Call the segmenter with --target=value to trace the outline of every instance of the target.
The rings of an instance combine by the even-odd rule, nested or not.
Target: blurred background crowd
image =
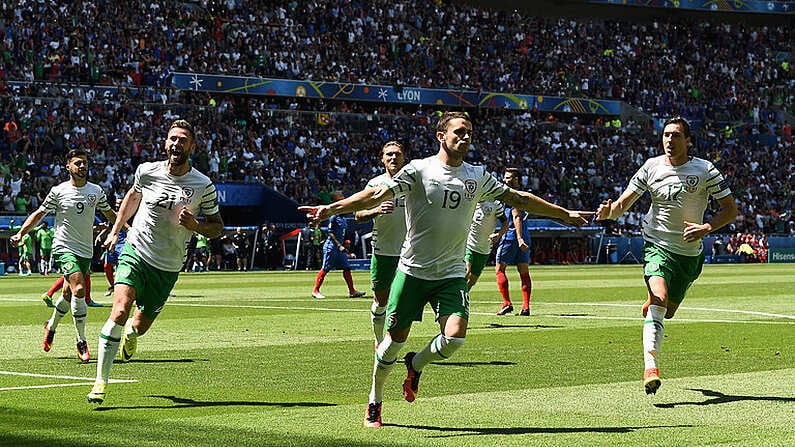
[[[357,190],[382,170],[378,158],[381,145],[388,140],[402,141],[409,159],[436,153],[433,129],[437,109],[415,106],[188,92],[171,87],[173,72],[215,73],[386,85],[622,100],[650,120],[621,122],[584,114],[488,109],[471,109],[476,131],[470,160],[498,173],[507,165],[522,169],[521,187],[572,209],[594,209],[601,200],[618,195],[643,161],[659,153],[660,135],[652,120],[683,114],[697,127],[692,154],[713,161],[728,178],[741,210],[736,220],[726,228],[727,233],[795,235],[795,219],[792,215],[795,162],[791,129],[795,99],[795,80],[786,53],[792,50],[792,28],[787,24],[731,22],[679,16],[651,20],[538,16],[515,10],[493,10],[461,2],[421,0],[211,1],[157,0],[143,3],[103,1],[55,2],[26,0],[1,3],[0,20],[0,184],[3,213],[28,214],[37,207],[52,185],[64,180],[63,156],[70,148],[83,147],[91,153],[91,180],[101,185],[111,197],[123,197],[138,163],[160,157],[165,123],[176,116],[190,120],[197,130],[198,147],[193,164],[218,182],[262,183],[300,203],[326,202]],[[615,234],[635,235],[649,202],[643,201],[608,229]],[[119,86],[118,92],[97,99],[87,85]]]

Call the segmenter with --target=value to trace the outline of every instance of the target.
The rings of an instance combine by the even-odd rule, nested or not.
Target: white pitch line
[[[701,319],[675,318],[674,322],[713,323],[725,323],[748,324],[759,324],[782,325],[793,325],[795,322],[783,321],[744,320]],[[551,318],[576,319],[609,320],[634,321],[643,321],[643,317],[617,317],[605,316],[583,315],[564,315],[540,314],[539,316]],[[490,316],[494,314],[486,314]]]
[[[261,309],[280,310],[299,310],[341,312],[369,312],[371,309],[345,309],[333,308],[290,306],[245,305],[214,304],[170,302],[170,306],[221,308]],[[680,309],[710,312],[729,313],[795,320],[795,315],[791,315],[763,312],[728,309],[688,307],[680,307]],[[604,303],[574,303],[552,302],[540,302],[535,306],[576,306],[585,308],[590,307],[638,307],[638,304]],[[677,318],[676,321],[735,323],[759,323],[792,324],[788,322],[773,322],[738,320],[698,319],[691,319]],[[581,318],[627,320],[633,320],[638,319],[633,317],[583,316],[552,315],[544,314],[544,316],[559,318]],[[469,312],[473,315],[490,316],[494,314],[487,312]],[[477,301],[471,303],[485,304],[486,302]]]
[[[302,310],[344,312],[369,312],[371,309],[348,309],[330,308],[285,306],[243,305],[211,304],[191,303],[170,303],[174,306],[199,307],[231,308],[271,309],[280,310]],[[743,314],[795,320],[795,316],[761,312],[737,310],[681,307],[679,309]],[[751,320],[692,319],[677,318],[676,321],[686,322],[745,323],[792,324],[788,322],[782,322]],[[620,317],[585,315],[562,315],[540,314],[546,317],[559,318],[599,319],[608,320],[625,320],[630,321],[643,319],[639,317]],[[634,304],[602,303],[557,303],[543,302],[541,306],[549,305],[572,306],[586,307],[590,306],[601,307],[638,307]],[[471,315],[488,316],[493,316],[493,313],[479,312],[470,312]]]
[[[65,387],[84,386],[92,385],[93,381],[91,382],[67,383],[60,384],[40,385],[30,386],[10,387],[0,388],[0,392],[5,391],[34,389],[51,388]]]
[[[188,302],[169,302],[169,306],[205,307],[224,308],[262,309],[285,310],[306,310],[340,312],[369,312],[369,309],[345,309],[313,307],[283,306],[251,305],[207,304]],[[680,307],[681,310],[690,310],[712,312],[732,313],[795,320],[795,315],[779,314],[775,313],[729,309],[690,307]],[[590,307],[638,307],[638,304],[606,303],[557,302],[540,302],[535,306],[544,306],[548,305]],[[20,299],[8,298],[0,298],[0,300],[21,301]],[[491,315],[491,313],[479,313],[471,312],[475,315]],[[480,301],[474,301],[470,303],[485,304],[487,302]],[[686,320],[676,318],[681,322]],[[722,320],[714,320],[717,322],[722,322]],[[702,320],[691,320],[694,321],[704,321]]]
[[[71,376],[55,375],[32,373],[21,372],[13,371],[6,371],[0,370],[0,374],[5,375],[25,376],[30,377],[50,378],[55,379],[79,380],[84,381],[93,381],[95,377],[81,377]],[[110,379],[110,382],[137,382],[134,380],[122,380]]]
[[[12,371],[4,371],[0,370],[0,375],[6,375],[43,378],[57,379],[76,380],[81,381],[76,383],[66,383],[39,385],[34,385],[14,387],[6,387],[0,388],[0,391],[35,389],[80,386],[92,385],[96,379],[93,378],[57,375],[53,375]],[[138,380],[116,379],[110,379],[108,383],[134,383]]]
[[[708,308],[692,307],[681,307],[678,309],[687,310],[691,310],[713,312],[734,313],[769,317],[789,319],[795,320],[795,316],[791,315],[752,311],[729,309]],[[578,306],[592,306],[615,307],[636,307],[636,304],[603,303],[571,303],[549,302],[543,302],[542,305]]]

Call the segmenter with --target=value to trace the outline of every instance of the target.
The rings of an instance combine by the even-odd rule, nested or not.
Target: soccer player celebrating
[[[16,234],[11,237],[11,242],[14,246],[49,213],[55,213],[55,230],[52,247],[53,258],[68,284],[54,304],[53,314],[45,326],[45,334],[42,344],[44,351],[50,351],[58,324],[71,307],[77,338],[77,346],[78,358],[85,363],[91,359],[85,336],[85,323],[87,312],[85,297],[87,289],[86,280],[93,256],[93,226],[96,210],[99,209],[109,221],[116,221],[116,214],[108,204],[105,193],[98,185],[87,181],[88,173],[88,161],[86,152],[81,149],[73,149],[68,152],[66,158],[66,166],[70,179],[52,188],[38,209],[29,216]]]
[[[523,297],[523,305],[520,312],[520,316],[530,316],[530,306],[532,287],[532,281],[529,273],[530,251],[530,231],[524,223],[527,213],[511,206],[505,208],[505,217],[508,222],[508,230],[500,240],[496,258],[496,276],[497,284],[503,300],[503,305],[496,315],[508,315],[514,311],[510,297],[509,282],[505,272],[507,265],[515,265],[521,281],[521,289]],[[520,171],[516,168],[506,168],[503,177],[503,182],[514,189],[519,186]]]
[[[464,344],[469,316],[469,299],[464,260],[466,239],[477,202],[499,199],[509,205],[578,225],[586,223],[585,217],[594,213],[571,211],[550,203],[532,194],[514,190],[501,183],[481,166],[474,166],[464,162],[473,132],[472,124],[467,114],[460,112],[446,112],[441,115],[436,127],[436,138],[439,144],[438,154],[411,162],[384,184],[363,190],[329,205],[299,207],[312,220],[321,220],[337,214],[372,208],[386,200],[405,195],[407,235],[401,253],[397,272],[391,286],[387,308],[387,334],[376,351],[372,385],[364,425],[370,427],[380,427],[384,383],[395,365],[399,352],[406,342],[413,322],[421,320],[424,306],[430,302],[441,331],[419,352],[409,352],[403,359],[408,373],[403,385],[403,396],[410,403],[416,399],[421,371],[431,362],[448,358]]]
[[[128,361],[136,351],[138,337],[145,334],[161,311],[177,279],[186,257],[186,247],[194,231],[212,238],[221,235],[223,222],[219,212],[216,190],[209,178],[191,167],[189,160],[196,147],[192,126],[186,120],[176,120],[171,125],[164,145],[167,161],[141,163],[136,170],[133,186],[127,193],[121,205],[118,219],[105,240],[105,247],[112,250],[125,223],[134,213],[135,216],[119,259],[115,279],[113,308],[109,318],[100,331],[96,382],[87,397],[89,403],[101,403],[105,400],[106,387],[115,355],[122,343],[121,360]],[[133,317],[128,321],[133,302],[137,305]],[[195,216],[205,214],[206,221],[198,221]]]
[[[704,260],[702,241],[703,237],[731,222],[737,214],[737,207],[731,192],[721,173],[708,161],[687,155],[691,140],[690,125],[683,117],[673,117],[664,122],[662,142],[664,154],[647,160],[631,179],[627,188],[615,202],[608,200],[599,206],[596,220],[617,219],[646,192],[650,193],[652,204],[643,221],[644,252],[643,259],[648,298],[644,306],[643,349],[645,366],[643,384],[647,394],[655,394],[660,386],[658,358],[663,337],[663,319],[672,319],[687,290],[700,274]],[[707,223],[701,223],[710,197],[716,200],[721,209]]]
[[[372,250],[370,274],[374,299],[371,308],[371,323],[375,339],[375,346],[379,345],[383,339],[386,310],[390,287],[396,272],[402,245],[406,235],[405,208],[405,198],[401,196],[391,200],[386,200],[376,207],[371,209],[356,212],[355,217],[358,222],[374,221],[372,233]],[[366,187],[371,188],[383,184],[397,174],[404,164],[405,158],[402,145],[396,141],[388,141],[381,149],[381,159],[386,171],[368,182]]]

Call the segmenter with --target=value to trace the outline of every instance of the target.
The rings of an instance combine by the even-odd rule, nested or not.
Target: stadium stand
[[[158,157],[163,122],[178,116],[194,122],[204,151],[198,151],[194,164],[218,182],[264,184],[300,203],[312,203],[357,190],[378,170],[376,156],[381,143],[392,138],[404,142],[411,158],[426,156],[433,145],[430,130],[436,110],[414,106],[191,92],[174,89],[169,80],[172,72],[185,71],[390,85],[480,90],[620,100],[649,120],[623,121],[617,127],[597,116],[483,109],[470,110],[480,129],[471,157],[496,172],[508,164],[523,169],[522,185],[568,207],[590,209],[606,196],[615,196],[643,159],[656,152],[659,139],[653,120],[674,114],[684,114],[697,125],[696,155],[711,159],[730,177],[741,213],[726,232],[795,235],[792,201],[795,165],[792,134],[795,81],[790,64],[793,39],[791,22],[728,21],[674,14],[644,18],[559,17],[477,7],[465,2],[411,0],[401,1],[176,1],[171,0],[137,4],[97,1],[67,3],[23,2],[0,12],[0,111],[4,127],[0,135],[0,183],[3,213],[21,215],[38,206],[51,185],[63,179],[62,156],[71,147],[85,147],[93,155],[92,180],[102,185],[111,197],[123,197],[138,162]],[[612,233],[637,234],[644,202],[609,229]],[[91,85],[116,86],[115,92],[97,99]]]

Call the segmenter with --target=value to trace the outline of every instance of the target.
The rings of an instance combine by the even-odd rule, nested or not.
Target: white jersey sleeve
[[[643,231],[644,239],[665,248],[674,253],[689,256],[698,256],[703,248],[701,240],[686,243],[682,237],[685,226],[684,221],[702,224],[709,198],[720,199],[732,194],[724,178],[711,162],[694,157],[681,166],[672,166],[666,162],[665,156],[658,156],[647,161],[630,180],[628,189],[640,195],[649,192],[651,196],[651,206],[643,220]]]
[[[474,213],[467,240],[466,248],[477,253],[488,255],[491,251],[492,243],[489,237],[496,229],[498,222],[506,220],[504,216],[504,205],[499,201],[486,201],[478,203]]]
[[[186,256],[186,250],[192,234],[190,230],[179,224],[179,215],[183,207],[187,207],[195,216],[215,214],[219,212],[216,190],[209,178],[193,168],[182,176],[174,176],[167,172],[165,162],[141,163],[136,171],[133,189],[142,194],[142,199],[128,235],[127,241],[141,257],[145,261],[157,269],[172,272],[180,272]]]
[[[405,195],[401,194],[391,199],[394,205],[393,213],[377,215],[374,219],[372,234],[372,245],[374,254],[386,256],[399,256],[406,234],[405,205]],[[380,185],[384,185],[389,178],[386,173],[371,179],[365,187],[372,188]]]
[[[98,185],[89,182],[79,188],[67,181],[53,187],[45,198],[40,207],[40,211],[48,214],[55,213],[53,244],[53,252],[69,252],[83,258],[93,258],[93,227],[97,209],[104,211],[110,210],[105,193]]]
[[[406,239],[402,249],[399,267],[404,273],[424,280],[434,280],[465,276],[466,268],[464,261],[466,240],[477,202],[494,200],[509,189],[487,172],[483,166],[474,166],[467,163],[454,167],[444,164],[435,155],[427,158],[410,162],[387,183],[396,196],[406,194],[406,220],[407,230]]]

